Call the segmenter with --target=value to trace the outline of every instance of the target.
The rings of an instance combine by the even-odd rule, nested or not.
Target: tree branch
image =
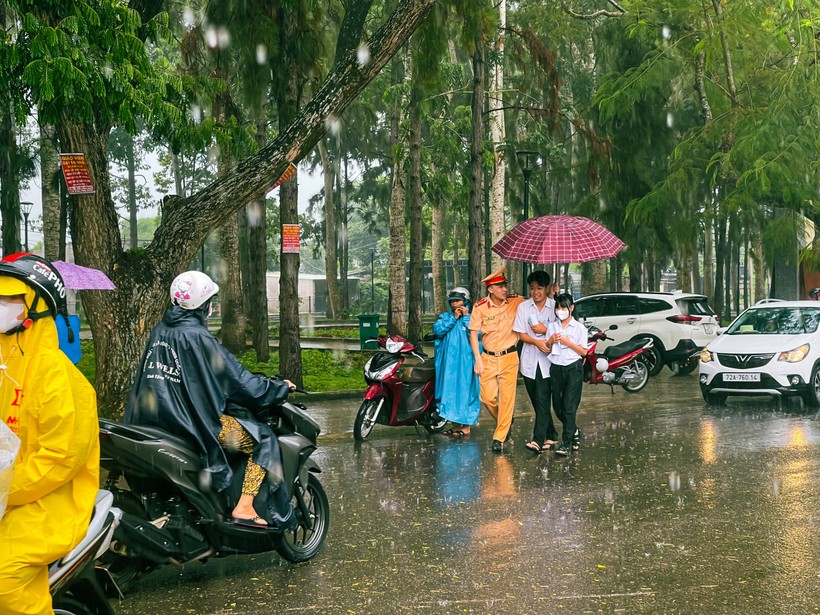
[[[601,17],[620,17],[628,12],[614,0],[607,0],[608,3],[616,9],[616,12],[609,11],[605,9],[598,10],[592,13],[584,14],[578,13],[572,10],[567,4],[565,0],[562,0],[561,4],[564,11],[574,18],[584,20],[592,20]]]

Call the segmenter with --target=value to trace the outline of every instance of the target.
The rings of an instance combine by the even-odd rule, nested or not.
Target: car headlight
[[[791,363],[801,362],[809,354],[810,346],[809,344],[804,344],[792,350],[780,353],[778,357],[778,361],[785,361]]]
[[[712,361],[713,359],[712,353],[706,348],[704,347],[701,352],[700,355],[699,360],[702,362],[707,363]]]

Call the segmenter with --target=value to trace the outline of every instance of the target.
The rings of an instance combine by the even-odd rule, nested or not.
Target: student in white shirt
[[[518,306],[513,328],[523,343],[520,356],[519,369],[535,413],[532,440],[525,444],[526,448],[538,453],[549,449],[557,443],[558,436],[551,412],[550,367],[549,350],[547,344],[547,325],[555,319],[553,293],[549,274],[541,269],[533,272],[527,277],[530,298]]]
[[[553,407],[557,416],[563,425],[561,442],[555,450],[556,455],[567,456],[570,450],[579,450],[582,434],[576,423],[576,415],[582,394],[583,374],[582,358],[587,355],[587,329],[572,317],[574,303],[571,295],[566,293],[556,297],[555,308],[556,322],[549,323],[548,332],[548,342],[551,364],[550,375]]]

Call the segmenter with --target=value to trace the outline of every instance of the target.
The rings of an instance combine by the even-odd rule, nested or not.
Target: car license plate
[[[724,373],[723,376],[723,382],[760,382],[760,373]]]
[[[711,324],[704,324],[704,329],[705,333],[710,335],[714,333],[715,329],[715,325]]]

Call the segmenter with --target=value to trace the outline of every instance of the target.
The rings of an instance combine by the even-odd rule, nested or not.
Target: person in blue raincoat
[[[474,372],[474,359],[468,334],[470,294],[468,290],[462,287],[456,287],[449,292],[448,299],[451,310],[440,315],[432,327],[435,335],[436,400],[440,416],[452,423],[452,428],[444,432],[452,436],[464,436],[470,434],[470,426],[477,422],[480,410],[478,377]]]

